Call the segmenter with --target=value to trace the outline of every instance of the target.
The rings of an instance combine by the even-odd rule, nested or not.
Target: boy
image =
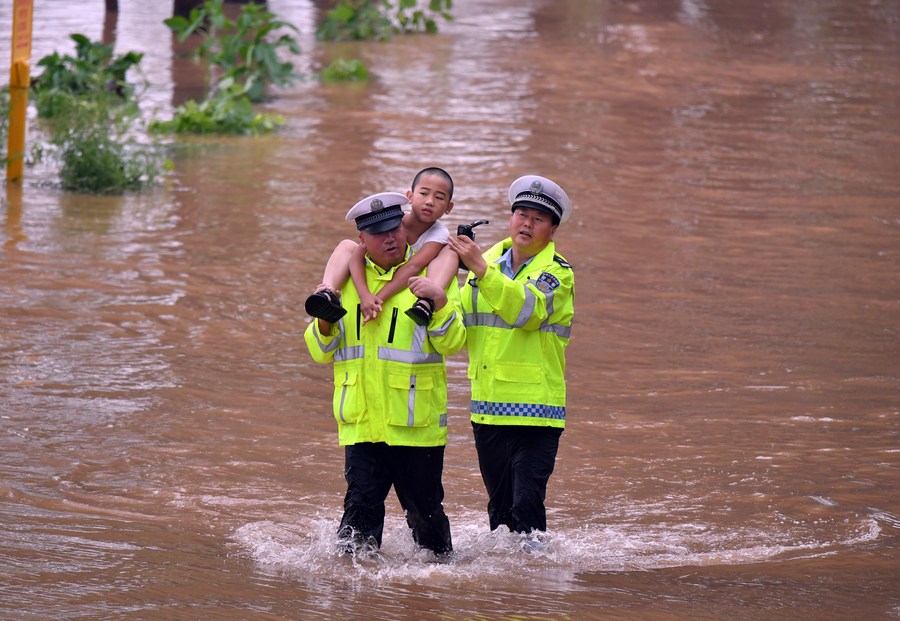
[[[439,167],[429,167],[417,172],[410,189],[405,193],[412,207],[403,217],[408,242],[414,253],[407,263],[396,271],[393,278],[375,296],[368,290],[364,276],[365,253],[358,241],[344,240],[339,243],[326,264],[322,282],[306,300],[305,307],[309,315],[334,323],[347,312],[341,306],[338,292],[351,276],[360,296],[360,308],[363,324],[375,318],[381,311],[385,301],[408,286],[408,279],[428,267],[427,275],[444,288],[458,272],[458,256],[446,246],[449,236],[448,228],[438,220],[452,210],[453,181],[449,173]],[[421,298],[405,313],[418,324],[427,326],[433,312],[434,303],[429,298]]]

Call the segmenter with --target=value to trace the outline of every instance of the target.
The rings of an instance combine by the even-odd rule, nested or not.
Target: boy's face
[[[446,179],[436,174],[426,174],[421,177],[418,184],[414,189],[407,191],[407,197],[411,204],[412,213],[416,219],[431,224],[452,210],[453,203],[450,199],[450,186]]]

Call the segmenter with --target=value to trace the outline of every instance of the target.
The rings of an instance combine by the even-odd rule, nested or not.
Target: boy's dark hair
[[[438,175],[445,179],[449,185],[449,195],[448,200],[452,199],[454,188],[453,178],[444,169],[437,167],[427,167],[418,172],[415,176],[412,185],[412,191],[416,188],[419,183],[421,177],[425,175]]]

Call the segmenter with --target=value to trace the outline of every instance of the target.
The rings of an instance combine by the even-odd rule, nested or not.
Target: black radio
[[[475,237],[474,228],[480,225],[489,223],[489,220],[478,220],[468,224],[459,224],[457,230],[457,235],[467,237],[474,241]],[[468,267],[460,259],[459,264],[459,270],[468,270]]]

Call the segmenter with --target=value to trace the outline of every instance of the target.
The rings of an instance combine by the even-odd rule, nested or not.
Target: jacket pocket
[[[513,363],[496,363],[494,371],[494,376],[497,381],[512,383],[531,385],[542,383],[543,377],[543,371],[540,365]]]
[[[359,381],[359,374],[355,371],[346,371],[335,374],[335,388],[333,398],[333,409],[336,420],[340,423],[348,424],[355,423],[361,418],[365,407],[365,403],[362,397],[362,388]]]
[[[388,376],[389,398],[389,405],[388,424],[395,426],[418,427],[426,427],[435,423],[439,415],[446,412],[446,392],[440,390],[434,377],[430,375],[412,375],[392,373]]]

